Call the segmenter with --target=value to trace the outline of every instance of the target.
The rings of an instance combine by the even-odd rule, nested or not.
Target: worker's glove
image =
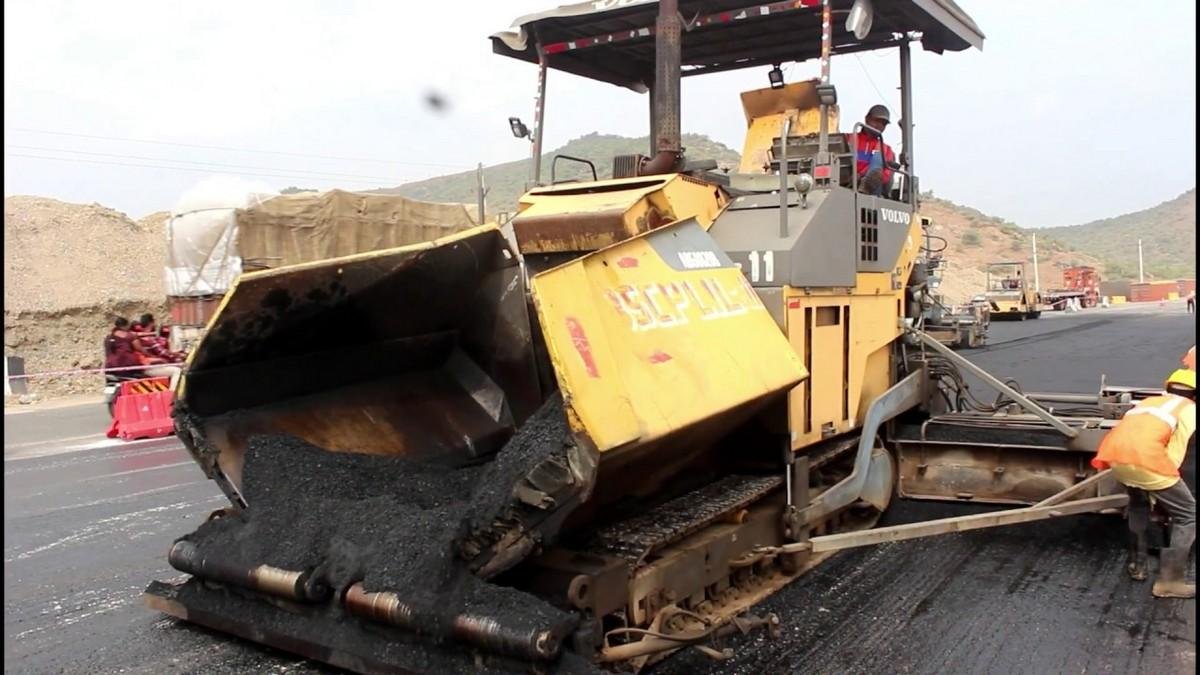
[[[860,191],[866,194],[875,195],[879,195],[882,185],[882,169],[875,168],[865,174],[860,183]]]

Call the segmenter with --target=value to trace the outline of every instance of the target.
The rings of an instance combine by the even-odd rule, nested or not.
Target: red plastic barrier
[[[113,422],[107,433],[107,437],[128,440],[165,437],[175,432],[171,415],[173,404],[173,393],[169,388],[169,378],[148,378],[146,379],[123,382],[114,406]]]

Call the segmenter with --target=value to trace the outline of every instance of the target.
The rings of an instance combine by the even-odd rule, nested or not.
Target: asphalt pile
[[[490,524],[510,506],[512,488],[531,468],[551,454],[562,451],[569,438],[560,396],[547,402],[488,464],[457,468],[419,463],[405,458],[329,452],[289,436],[257,436],[248,441],[242,489],[249,506],[238,515],[210,521],[187,537],[205,554],[248,567],[263,564],[294,570],[310,570],[327,580],[340,598],[344,589],[361,580],[367,592],[394,591],[416,612],[420,623],[433,636],[450,636],[453,617],[464,612],[493,618],[510,631],[554,630],[562,635],[573,628],[575,617],[532,595],[475,577],[457,553],[457,543],[477,526]]]

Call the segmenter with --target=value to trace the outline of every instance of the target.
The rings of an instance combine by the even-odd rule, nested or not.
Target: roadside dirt
[[[166,213],[155,213],[137,222],[122,213],[96,204],[73,204],[40,197],[14,196],[5,198],[4,307],[5,356],[22,356],[26,373],[99,368],[103,362],[102,339],[115,315],[134,317],[145,312],[164,314],[163,267]],[[104,384],[100,374],[30,379],[27,389],[43,400],[74,394],[98,392]]]

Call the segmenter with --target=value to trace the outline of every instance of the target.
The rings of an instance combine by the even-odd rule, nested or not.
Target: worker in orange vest
[[[1188,442],[1195,428],[1195,371],[1180,369],[1171,374],[1166,383],[1164,394],[1142,400],[1126,413],[1120,422],[1103,439],[1092,465],[1099,470],[1111,468],[1114,478],[1127,488],[1130,496],[1128,514],[1131,536],[1131,547],[1127,570],[1132,579],[1143,580],[1147,577],[1147,532],[1151,501],[1162,506],[1170,518],[1169,547],[1161,549],[1159,575],[1152,588],[1154,597],[1195,598],[1195,585],[1185,580],[1187,560],[1195,538],[1196,506],[1193,494],[1181,478],[1179,469],[1186,455]]]

